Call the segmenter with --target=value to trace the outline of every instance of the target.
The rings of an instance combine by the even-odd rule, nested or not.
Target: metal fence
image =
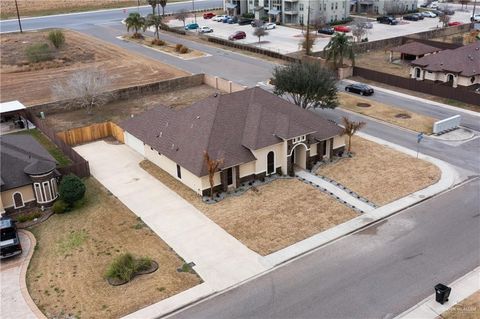
[[[386,84],[405,89],[432,95],[444,98],[456,100],[465,103],[476,105],[480,105],[480,95],[465,88],[460,87],[454,88],[441,83],[437,83],[429,81],[419,81],[415,79],[406,78],[394,75],[358,67],[354,67],[352,75],[361,77],[365,79]]]
[[[90,175],[89,163],[70,146],[64,142],[56,135],[55,131],[45,125],[40,119],[35,116],[30,112],[28,112],[27,115],[28,120],[31,122],[44,134],[68,157],[72,160],[73,163],[67,166],[58,168],[58,169],[62,175],[66,175],[72,173],[80,177],[89,177]]]

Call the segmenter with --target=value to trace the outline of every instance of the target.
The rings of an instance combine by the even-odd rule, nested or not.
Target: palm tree
[[[210,195],[213,200],[213,196],[214,176],[215,172],[218,171],[219,166],[223,163],[223,159],[219,159],[217,160],[211,159],[207,151],[205,151],[204,154],[204,158],[207,168],[209,176],[210,190]]]
[[[324,54],[326,54],[327,61],[333,60],[336,69],[339,64],[342,68],[344,58],[349,58],[352,62],[352,66],[354,63],[354,51],[353,46],[348,37],[343,33],[336,33],[331,39],[327,45],[324,49]]]
[[[163,25],[163,17],[161,16],[156,15],[152,14],[149,14],[146,19],[143,27],[143,31],[150,27],[155,27],[155,35],[158,41],[159,39],[159,31],[160,27]]]
[[[145,18],[140,15],[139,13],[135,12],[134,13],[130,13],[128,17],[125,20],[127,31],[129,33],[130,29],[134,29],[133,39],[134,38],[141,38],[142,36],[138,32],[138,30],[143,28],[145,24]]]
[[[159,2],[158,0],[159,4],[162,8],[162,16],[164,16],[165,15],[164,10],[167,3],[167,0],[159,0]]]
[[[364,122],[357,122],[349,120],[347,117],[343,117],[342,120],[344,127],[344,131],[343,129],[342,135],[347,135],[348,137],[348,147],[347,152],[350,153],[351,151],[351,141],[352,137],[355,133],[366,125],[366,123]]]
[[[158,0],[147,0],[148,4],[152,7],[153,15],[155,15],[155,9],[158,3]]]

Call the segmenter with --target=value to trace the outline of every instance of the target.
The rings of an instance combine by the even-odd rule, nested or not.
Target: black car
[[[403,20],[414,21],[418,21],[419,19],[420,18],[416,15],[412,15],[414,14],[410,15],[403,16]]]
[[[335,32],[334,28],[330,27],[325,27],[320,29],[319,28],[318,33],[330,35],[333,35]]]
[[[253,28],[254,26],[254,28],[263,26],[265,23],[264,21],[260,20],[252,20],[254,21],[250,21],[252,22],[250,23]]]
[[[436,9],[431,9],[433,10],[428,10],[431,12],[437,15],[437,17],[444,16],[445,14],[444,12]]]
[[[382,17],[378,17],[377,20],[380,23],[385,24],[394,25],[398,24],[398,22],[394,17],[386,16],[380,16]]]
[[[254,20],[255,19],[244,18],[240,18],[238,22],[239,25],[246,25],[251,24]]]
[[[358,83],[356,84],[352,84],[348,85],[345,87],[345,91],[348,92],[356,93],[362,95],[373,95],[374,93],[374,89],[369,86],[364,84]]]
[[[454,15],[455,13],[455,11],[451,9],[447,8],[443,8],[445,9],[440,10],[447,15]]]
[[[22,253],[22,249],[20,241],[14,221],[9,218],[2,218],[0,221],[0,259],[11,257],[18,255]]]
[[[413,15],[417,16],[419,20],[423,20],[424,18],[424,16],[420,13],[413,13]]]

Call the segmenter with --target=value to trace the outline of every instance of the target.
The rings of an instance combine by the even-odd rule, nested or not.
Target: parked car
[[[200,33],[210,33],[214,31],[213,29],[207,26],[202,26],[199,30]]]
[[[203,16],[204,19],[211,19],[216,16],[214,13],[210,12],[206,13],[204,13]]]
[[[338,25],[340,26],[335,26],[334,29],[336,32],[340,32],[347,33],[351,31],[351,30],[348,26],[342,25]]]
[[[221,22],[226,23],[228,23],[228,20],[233,18],[230,16],[225,16]]]
[[[442,12],[447,15],[454,15],[455,13],[456,12],[452,9],[448,8],[444,8],[440,10],[442,11]]]
[[[429,8],[435,9],[438,8],[438,1],[434,1],[428,5],[426,6]]]
[[[224,20],[223,19],[227,16],[225,15],[218,15],[214,17],[213,16],[212,21],[220,22]]]
[[[236,31],[236,32],[231,35],[230,35],[228,39],[232,41],[236,40],[245,39],[246,37],[246,33],[243,31]]]
[[[434,18],[438,16],[434,13],[430,11],[425,11],[423,13],[422,11],[422,15],[425,17],[432,18]]]
[[[440,10],[434,9],[435,10],[430,10],[430,12],[434,13],[437,17],[442,16],[446,15],[445,14],[444,12]]]
[[[253,20],[254,22],[254,19],[244,18],[240,18],[238,22],[239,25],[247,25],[252,23]]]
[[[265,25],[265,22],[261,20],[254,20],[250,23],[252,27],[258,27],[263,25],[264,23]]]
[[[403,20],[412,21],[418,21],[419,19],[417,15],[409,14],[411,15],[407,15],[403,16]]]
[[[263,25],[262,28],[266,30],[274,29],[276,28],[276,24],[274,23],[267,23]]]
[[[355,93],[362,95],[372,95],[375,93],[374,92],[373,88],[365,84],[357,83],[353,84],[351,84],[346,86],[345,89],[346,92],[350,92]]]
[[[460,25],[463,23],[456,21],[451,21],[453,22],[449,22],[448,25],[449,26],[455,26]]]
[[[480,14],[474,14],[476,15],[472,16],[470,20],[472,21],[470,22],[475,22],[480,23]]]
[[[15,224],[13,220],[9,218],[2,218],[0,221],[0,259],[11,257],[18,255],[22,253],[22,249],[20,241]]]
[[[372,29],[373,27],[373,23],[366,21],[368,22],[362,22],[361,24],[364,28],[368,29]]]
[[[333,27],[325,27],[320,29],[316,32],[323,34],[332,35],[336,32],[335,31]]]
[[[199,28],[199,25],[196,23],[190,23],[185,25],[185,30],[195,30]]]
[[[394,25],[398,24],[398,22],[394,17],[386,16],[380,16],[382,17],[378,17],[377,20],[380,23],[385,24]]]
[[[413,15],[416,15],[419,19],[420,20],[424,20],[424,16],[420,13],[413,13]]]

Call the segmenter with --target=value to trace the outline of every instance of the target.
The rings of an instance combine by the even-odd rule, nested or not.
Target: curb
[[[31,246],[28,255],[22,263],[20,274],[20,290],[23,297],[25,301],[30,308],[31,311],[35,314],[37,318],[42,319],[47,319],[47,317],[42,313],[34,302],[29,293],[27,288],[26,281],[26,273],[35,248],[37,243],[35,238],[32,233],[24,229],[20,229],[19,232],[24,233],[30,241]]]

